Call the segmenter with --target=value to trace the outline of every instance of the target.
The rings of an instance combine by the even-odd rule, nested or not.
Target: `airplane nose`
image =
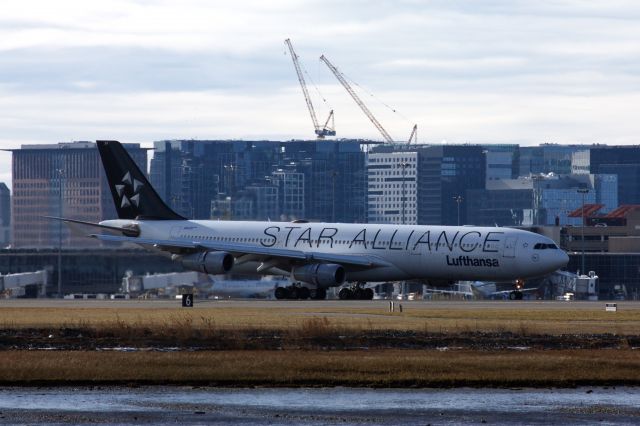
[[[557,268],[559,269],[566,266],[569,262],[569,258],[568,254],[564,251],[563,250],[559,250],[558,257],[557,255],[558,264]]]

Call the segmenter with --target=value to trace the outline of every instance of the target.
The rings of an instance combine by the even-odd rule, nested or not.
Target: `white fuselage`
[[[207,243],[225,243],[256,247],[298,250],[307,253],[329,253],[335,255],[365,255],[371,258],[380,259],[384,266],[368,267],[345,265],[348,281],[375,281],[417,279],[452,280],[506,280],[541,276],[552,272],[566,265],[569,257],[549,239],[541,235],[518,229],[492,227],[359,224],[267,222],[189,220],[182,221],[160,220],[128,220],[119,219],[100,222],[105,225],[118,226],[137,224],[140,230],[140,238]]]

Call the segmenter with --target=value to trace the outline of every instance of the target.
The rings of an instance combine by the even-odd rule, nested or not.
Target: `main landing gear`
[[[275,290],[275,298],[279,300],[287,299],[292,300],[305,300],[310,298],[313,300],[322,300],[326,299],[326,289],[322,288],[313,289],[309,289],[308,287],[297,285],[294,285],[286,287],[277,287]]]
[[[372,300],[374,295],[374,291],[370,288],[364,288],[363,285],[365,283],[356,283],[355,285],[349,288],[343,288],[339,291],[338,295],[340,300]]]

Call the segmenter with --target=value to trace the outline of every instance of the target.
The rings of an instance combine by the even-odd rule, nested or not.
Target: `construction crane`
[[[323,54],[320,58],[328,67],[351,96],[364,113],[381,133],[386,141],[390,143],[395,143],[391,137],[381,124],[378,121],[351,87],[342,74]]]
[[[347,81],[342,73],[323,55],[320,58],[328,67],[351,96],[364,113],[380,132],[385,140],[389,143],[394,143],[393,139],[362,101]],[[409,145],[413,139],[417,144],[417,123],[413,128],[408,141]]]
[[[408,140],[407,144],[411,144],[412,140],[415,140],[416,144],[417,142],[417,137],[418,139],[417,132],[417,124],[415,124],[409,137]]]
[[[304,77],[299,62],[298,57],[293,48],[289,38],[284,41],[289,50],[297,75],[300,84],[302,89],[309,112],[315,129],[315,133],[319,139],[323,139],[326,136],[335,136],[336,132],[334,129],[334,115],[333,110],[331,110],[328,117],[323,126],[320,126],[311,99],[309,95]],[[330,121],[332,125],[329,125]]]

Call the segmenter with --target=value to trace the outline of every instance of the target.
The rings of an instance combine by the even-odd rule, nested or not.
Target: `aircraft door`
[[[503,250],[503,257],[506,257],[511,258],[515,257],[515,250],[517,242],[517,237],[513,237],[509,236],[510,237],[506,237]]]

